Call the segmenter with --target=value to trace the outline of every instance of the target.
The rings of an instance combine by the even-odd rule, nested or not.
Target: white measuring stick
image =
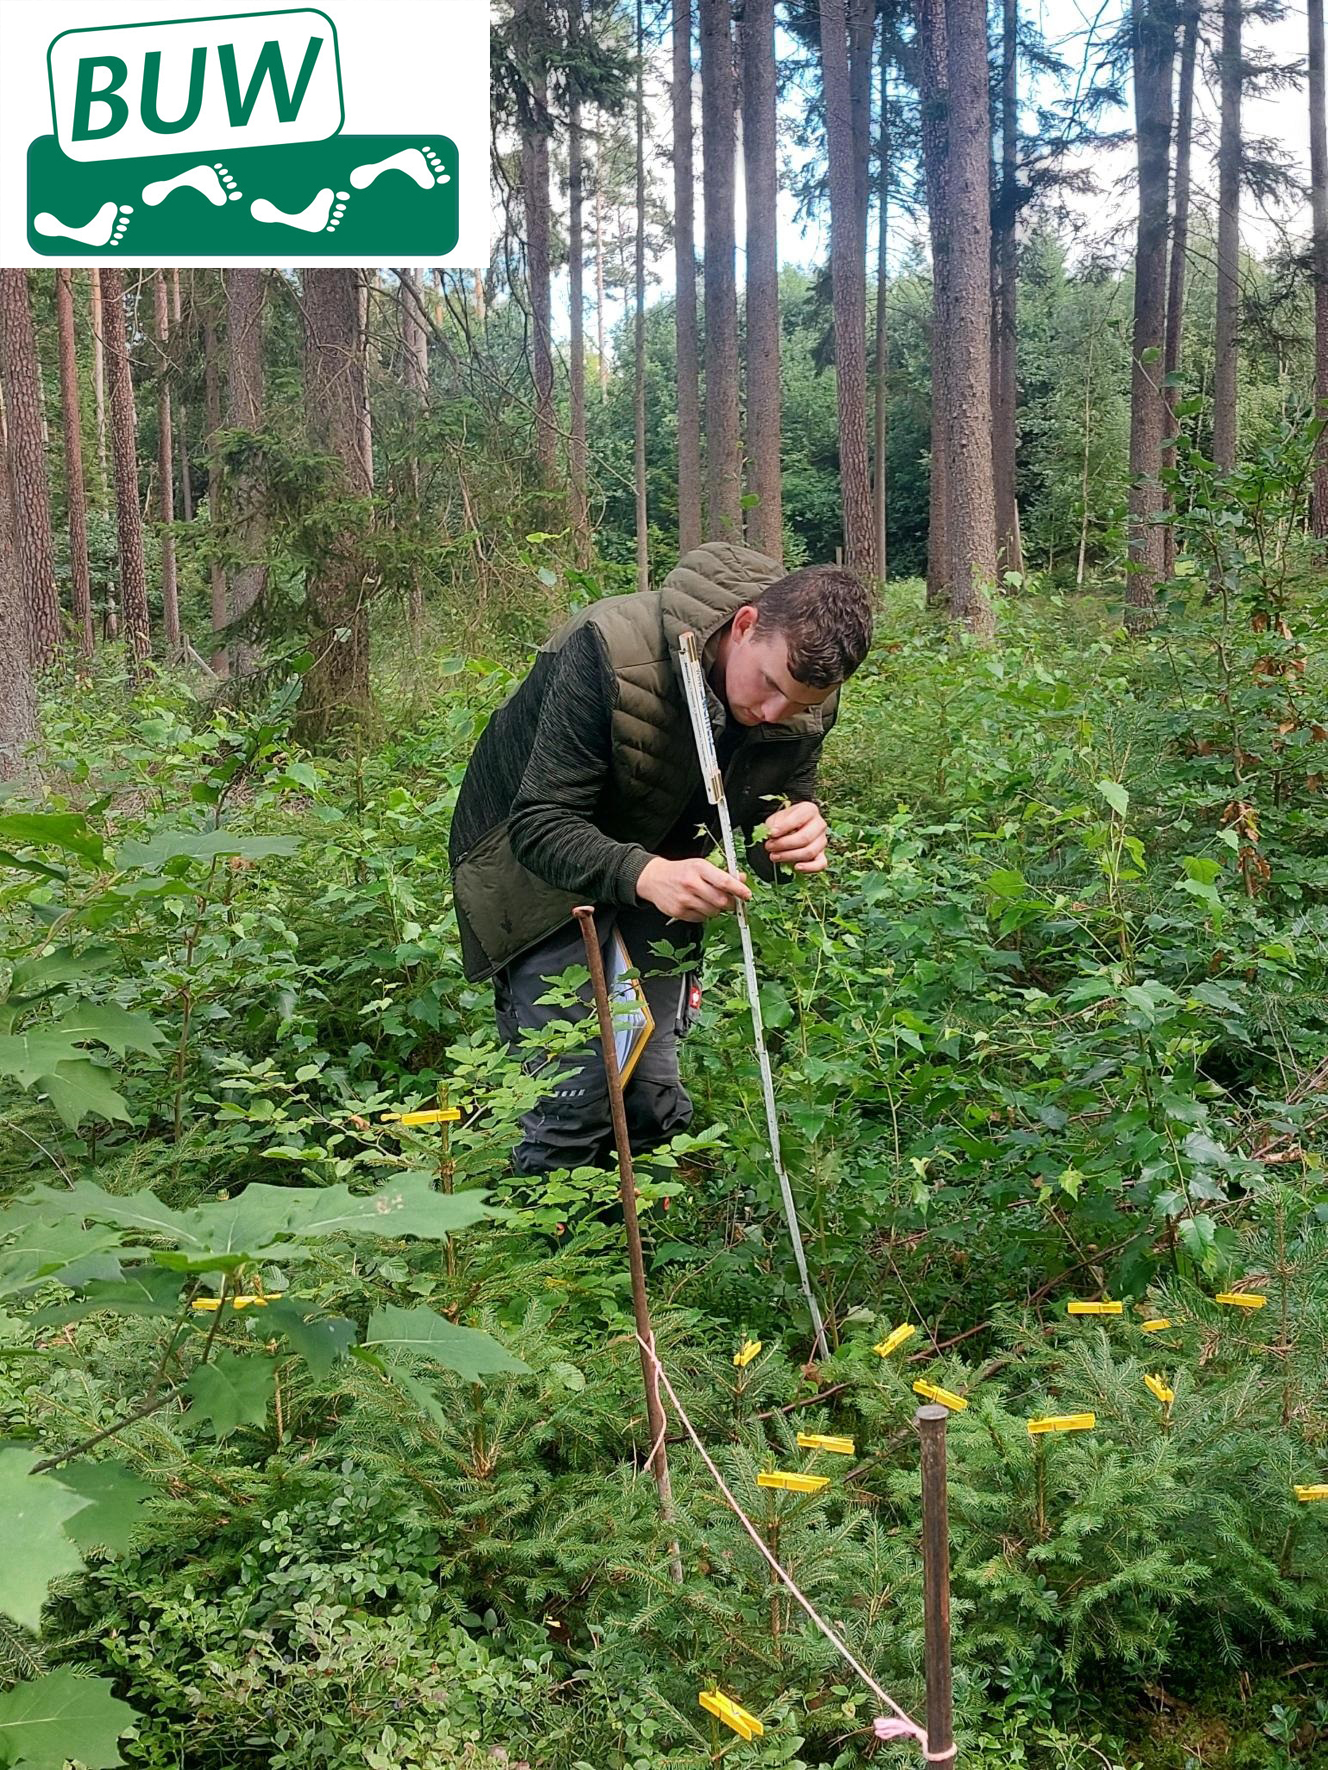
[[[755,1046],[761,1078],[770,1147],[802,1289],[808,1303],[814,1331],[813,1355],[828,1356],[823,1320],[809,1277],[795,1202],[783,1159],[772,1075],[764,1034],[753,945],[744,902],[738,899],[736,909]],[[695,635],[689,631],[682,635],[679,658],[701,771],[708,799],[718,810],[727,869],[735,878],[738,874],[736,847],[707,704],[705,680]]]

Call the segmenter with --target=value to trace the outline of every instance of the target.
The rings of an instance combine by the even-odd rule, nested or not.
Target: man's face
[[[723,658],[723,695],[732,716],[742,726],[783,723],[822,704],[833,691],[829,688],[814,688],[797,681],[789,674],[786,637],[775,629],[758,633],[756,609],[746,605],[733,617]]]

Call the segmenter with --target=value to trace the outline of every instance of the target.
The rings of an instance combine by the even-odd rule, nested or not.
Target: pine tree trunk
[[[998,563],[1001,571],[1022,574],[1024,570],[1017,499],[1017,375],[1018,177],[1017,0],[1004,0],[1002,50],[1002,163],[999,201],[997,209],[998,232],[994,258],[998,274],[996,365],[993,410],[993,466],[995,483]]]
[[[358,443],[370,491],[374,486],[373,424],[368,367],[370,350],[371,306],[371,292],[377,283],[377,271],[371,267],[357,270],[356,294],[357,344],[362,371],[360,382],[361,394],[358,416]]]
[[[46,440],[38,355],[30,308],[27,272],[21,269],[0,269],[0,371],[3,377],[10,479],[15,493],[14,519],[21,592],[25,599],[33,669],[43,670],[54,661],[60,642],[60,610],[56,585],[50,495],[46,463]]]
[[[674,183],[675,315],[677,371],[678,476],[679,547],[682,555],[699,545],[702,539],[699,362],[695,246],[692,93],[692,0],[673,0],[673,72],[672,109]]]
[[[583,570],[591,565],[592,551],[588,503],[588,460],[586,418],[584,279],[584,167],[585,155],[580,98],[574,93],[569,106],[569,377],[570,432],[568,454],[574,557]],[[576,0],[578,34],[580,30],[580,0]]]
[[[853,136],[854,186],[856,194],[858,235],[864,242],[864,288],[865,284],[865,256],[871,185],[870,170],[872,142],[871,105],[876,0],[847,0],[849,75]]]
[[[951,593],[950,576],[948,458],[949,399],[945,337],[950,254],[949,211],[946,192],[949,95],[944,0],[917,0],[920,95],[920,127],[932,262],[930,469],[926,599],[928,606],[949,606]]]
[[[162,270],[154,272],[154,314],[157,339],[160,347],[158,381],[158,493],[161,525],[161,584],[166,655],[174,663],[181,653],[178,595],[174,538],[171,529],[174,519],[174,499],[173,482],[174,458],[171,400],[167,374],[168,346],[170,334],[167,288]]]
[[[1135,631],[1149,624],[1156,599],[1156,586],[1165,566],[1164,527],[1151,520],[1160,503],[1161,446],[1166,409],[1161,390],[1165,322],[1170,142],[1172,118],[1172,77],[1175,43],[1174,17],[1168,0],[1132,0],[1132,35],[1139,186],[1132,347],[1128,569],[1126,590],[1127,624]]]
[[[741,35],[743,92],[742,97],[746,215],[746,415],[749,492],[758,500],[746,515],[748,544],[777,561],[783,558],[781,455],[780,324],[777,233],[776,78],[774,0],[746,0]]]
[[[363,452],[362,415],[365,405],[365,371],[359,293],[363,275],[353,268],[302,271],[307,408],[312,446],[338,460],[344,494],[366,498],[371,490]],[[298,718],[303,736],[321,742],[339,729],[360,719],[369,706],[368,625],[364,601],[366,576],[357,529],[351,527],[325,540],[322,556],[309,572],[305,591],[314,661],[305,678]]]
[[[473,281],[473,290],[476,322],[481,334],[485,335],[487,331],[487,316],[484,271],[477,269],[472,273]]]
[[[606,400],[608,388],[608,368],[605,337],[605,291],[602,183],[603,173],[602,141],[597,137],[596,147],[594,212],[595,224],[595,268],[598,364],[597,373],[601,403]],[[602,133],[602,115],[599,120]]]
[[[22,787],[36,788],[38,776],[30,752],[37,738],[36,700],[32,675],[28,612],[22,588],[15,522],[15,498],[10,478],[6,429],[0,412],[0,780]]]
[[[177,394],[175,402],[175,430],[178,443],[182,520],[192,522],[194,515],[187,409],[183,396],[178,391],[179,383],[177,379]],[[171,269],[172,313],[175,334],[178,340],[182,335],[182,310],[180,273],[178,269]],[[178,344],[174,356],[177,377],[182,366],[181,350]]]
[[[709,538],[741,541],[743,537],[735,249],[735,86],[729,0],[700,0],[703,137],[705,378],[706,525]]]
[[[1239,231],[1241,163],[1241,72],[1242,0],[1223,0],[1220,63],[1220,135],[1218,159],[1219,203],[1217,243],[1217,298],[1214,356],[1214,460],[1219,472],[1229,473],[1236,464],[1238,427],[1237,388],[1239,299]]]
[[[234,268],[224,271],[227,308],[227,428],[255,433],[263,430],[265,395],[263,349],[264,271]],[[266,523],[262,488],[255,471],[239,465],[227,475],[231,518],[228,538],[244,563],[230,572],[227,590],[229,621],[234,627],[246,621],[266,589]],[[237,670],[243,675],[248,646],[242,637],[235,646]]]
[[[946,182],[950,228],[944,336],[948,408],[948,517],[952,616],[980,635],[993,631],[994,615],[988,592],[996,573],[995,497],[992,471],[990,381],[990,298],[989,112],[986,15],[983,0],[945,0],[948,91],[948,145]]]
[[[1325,39],[1322,0],[1307,0],[1312,223],[1313,239],[1315,397],[1317,414],[1328,420],[1328,125],[1325,101]],[[1328,425],[1317,438],[1311,508],[1311,530],[1319,540],[1328,535]]]
[[[637,581],[638,590],[649,590],[649,549],[646,469],[645,239],[644,94],[644,24],[642,0],[636,0],[635,168],[634,349],[634,472]]]
[[[103,296],[99,269],[94,268],[89,271],[90,284],[93,384],[96,421],[97,454],[100,478],[100,507],[105,508],[108,502],[107,447],[104,362]]]
[[[1171,231],[1164,354],[1163,425],[1164,440],[1176,435],[1178,390],[1174,380],[1179,371],[1182,351],[1191,181],[1191,143],[1195,70],[1199,17],[1199,0],[1190,0],[1185,9],[1178,82],[1175,137],[1174,198]],[[1175,569],[1175,528],[1167,523],[1163,535],[1163,576],[1170,579]],[[1163,449],[1162,468],[1175,468],[1176,452],[1174,446]],[[1164,508],[1172,508],[1170,491],[1164,492]]]
[[[120,600],[124,634],[136,663],[149,658],[151,643],[136,446],[136,412],[125,326],[124,288],[121,270],[107,266],[101,272],[103,311],[102,315],[109,381],[111,448],[115,484]]]
[[[79,630],[80,653],[85,659],[92,656],[94,645],[87,532],[81,413],[77,369],[72,271],[62,268],[56,271],[56,306],[63,431],[66,503],[69,535],[73,614]]]
[[[882,19],[879,74],[880,111],[878,141],[878,221],[875,350],[874,470],[873,492],[878,572],[883,581],[887,578],[888,398],[888,267],[890,152],[889,101],[889,22]]]
[[[555,490],[558,469],[552,346],[550,242],[549,144],[543,121],[547,105],[548,18],[546,0],[517,0],[514,17],[522,70],[529,96],[528,112],[521,119],[521,171],[526,240],[526,263],[530,320],[530,342],[536,421],[536,464],[541,487],[547,496]]]
[[[229,662],[225,636],[228,620],[227,586],[225,572],[215,550],[215,541],[221,525],[222,469],[216,450],[216,434],[221,426],[221,406],[219,352],[214,314],[210,300],[206,312],[204,335],[205,411],[207,427],[209,528],[214,538],[214,548],[209,567],[211,624],[213,644],[211,666],[215,675],[223,679],[229,674]]]
[[[404,387],[412,410],[412,434],[417,434],[428,390],[428,335],[424,322],[422,293],[418,276],[413,270],[397,269],[399,307],[402,342]],[[421,476],[418,450],[412,445],[407,465],[410,494],[410,521],[415,532],[419,534],[421,521]],[[408,615],[411,634],[418,640],[423,628],[423,591],[418,563],[412,563]]]
[[[820,33],[827,125],[831,223],[831,259],[840,476],[844,513],[844,555],[847,565],[873,576],[876,572],[874,523],[867,440],[866,385],[865,241],[859,222],[855,142],[844,0],[821,0]]]

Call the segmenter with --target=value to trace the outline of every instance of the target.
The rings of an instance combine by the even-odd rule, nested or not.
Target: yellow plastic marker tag
[[[1096,1424],[1095,1412],[1044,1417],[1027,1421],[1027,1429],[1030,1435],[1035,1435],[1058,1432],[1088,1430],[1094,1429]]]
[[[962,1411],[969,1405],[967,1400],[943,1388],[919,1379],[912,1384],[913,1391],[927,1399],[940,1404],[953,1411]]]
[[[873,1347],[873,1351],[882,1358],[887,1358],[918,1333],[916,1327],[911,1324],[904,1324],[894,1329],[884,1340]]]
[[[193,1310],[201,1312],[215,1312],[221,1308],[221,1298],[212,1297],[192,1300],[191,1306]]]
[[[758,1486],[799,1493],[812,1494],[820,1491],[830,1484],[828,1477],[785,1471],[758,1472],[757,1480]]]
[[[1293,1489],[1296,1499],[1302,1503],[1328,1500],[1328,1483],[1296,1484]]]
[[[1175,1397],[1173,1389],[1164,1382],[1163,1378],[1159,1375],[1145,1374],[1144,1381],[1146,1386],[1155,1397],[1161,1402],[1168,1405],[1174,1402]]]
[[[1260,1309],[1266,1305],[1267,1299],[1265,1295],[1254,1293],[1224,1292],[1216,1295],[1214,1301],[1218,1304],[1252,1310]]]
[[[271,1301],[279,1298],[285,1293],[271,1293],[270,1295],[256,1294],[244,1294],[236,1295],[232,1300],[234,1309],[239,1310],[249,1306],[264,1307]]]
[[[1160,1317],[1144,1321],[1139,1324],[1141,1331],[1148,1333],[1155,1333],[1169,1329],[1173,1325],[1170,1319],[1165,1317]]]
[[[698,1703],[705,1709],[747,1741],[763,1735],[764,1727],[760,1720],[734,1700],[717,1689],[699,1692]]]
[[[848,1456],[856,1455],[854,1441],[851,1437],[799,1432],[796,1439],[797,1445],[801,1448]]]
[[[400,1113],[389,1113],[381,1115],[381,1123],[399,1123],[405,1126],[414,1126],[458,1122],[461,1117],[460,1109],[448,1107]]]
[[[740,1350],[733,1355],[733,1365],[738,1368],[745,1368],[761,1352],[763,1343],[759,1340],[751,1339],[746,1341]]]
[[[1124,1306],[1122,1301],[1071,1300],[1067,1304],[1067,1313],[1072,1316],[1102,1316],[1122,1314]]]

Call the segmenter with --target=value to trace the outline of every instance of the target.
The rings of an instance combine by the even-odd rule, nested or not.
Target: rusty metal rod
[[[950,1620],[949,1550],[946,1451],[947,1409],[935,1403],[919,1407],[914,1416],[921,1444],[921,1452],[927,1751],[927,1761],[953,1764],[955,1758]]]
[[[643,1345],[639,1352],[646,1403],[648,1428],[653,1446],[651,1466],[658,1493],[661,1517],[667,1525],[673,1521],[673,1505],[665,1439],[666,1426],[657,1371],[645,1349],[654,1347],[637,1210],[634,1171],[621,1078],[618,1065],[612,1012],[593,906],[579,906],[572,911],[581,928],[597,1013],[620,1180],[620,1194],[626,1234],[636,1332]],[[670,1544],[670,1569],[674,1581],[682,1583],[681,1555],[676,1541]]]

